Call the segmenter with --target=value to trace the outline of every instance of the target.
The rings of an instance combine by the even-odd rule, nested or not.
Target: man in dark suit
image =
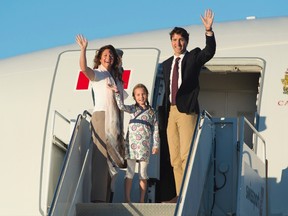
[[[176,196],[168,202],[177,202],[189,151],[191,144],[197,119],[199,112],[198,96],[199,90],[199,74],[202,66],[214,56],[216,48],[216,44],[214,34],[212,30],[212,26],[214,18],[214,13],[210,10],[206,10],[204,17],[201,14],[201,18],[206,31],[206,45],[204,49],[196,48],[190,51],[186,50],[189,40],[189,33],[184,29],[176,26],[170,33],[171,44],[174,51],[174,55],[163,62],[163,72],[165,87],[165,94],[163,103],[167,119],[168,117],[167,128],[167,137],[169,149],[171,165],[173,168],[176,190]],[[175,72],[176,79],[174,79],[174,74]]]

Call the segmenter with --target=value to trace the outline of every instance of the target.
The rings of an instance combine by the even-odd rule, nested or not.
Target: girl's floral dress
[[[159,148],[160,141],[159,136],[158,121],[154,110],[151,106],[144,109],[141,107],[134,105],[124,105],[119,93],[115,93],[117,104],[120,110],[130,113],[131,118],[129,124],[126,140],[125,152],[125,159],[132,159],[141,160],[149,162],[150,152],[150,146],[157,147]]]

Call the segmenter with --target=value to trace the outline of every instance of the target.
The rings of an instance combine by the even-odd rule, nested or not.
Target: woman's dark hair
[[[178,27],[174,27],[174,28],[170,33],[170,40],[172,40],[172,37],[174,34],[178,34],[182,36],[187,42],[188,44],[189,40],[189,34],[184,28]]]
[[[122,74],[120,70],[120,66],[121,62],[120,58],[117,53],[115,48],[111,45],[106,45],[100,48],[100,49],[96,51],[96,54],[94,58],[94,65],[93,69],[97,69],[100,64],[101,64],[100,61],[102,55],[104,51],[105,50],[107,49],[111,51],[113,55],[114,60],[112,65],[111,67],[111,71],[109,71],[114,79],[116,83],[119,79],[119,81],[123,82],[122,78]]]

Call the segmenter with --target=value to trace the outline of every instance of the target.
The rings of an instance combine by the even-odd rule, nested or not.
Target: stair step
[[[80,203],[76,205],[76,216],[96,216],[94,215],[101,216],[108,216],[106,215],[113,216],[132,216],[130,215],[137,216],[158,216],[162,215],[167,216],[173,216],[176,206],[176,204],[172,203]]]

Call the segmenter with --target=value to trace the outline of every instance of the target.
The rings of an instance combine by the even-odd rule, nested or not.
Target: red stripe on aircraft
[[[129,80],[131,72],[131,70],[124,70],[122,75],[123,83],[124,81],[123,85],[124,89],[127,89],[128,88]]]
[[[89,86],[89,80],[82,71],[80,71],[78,76],[77,87],[76,85],[76,90],[87,90]]]

